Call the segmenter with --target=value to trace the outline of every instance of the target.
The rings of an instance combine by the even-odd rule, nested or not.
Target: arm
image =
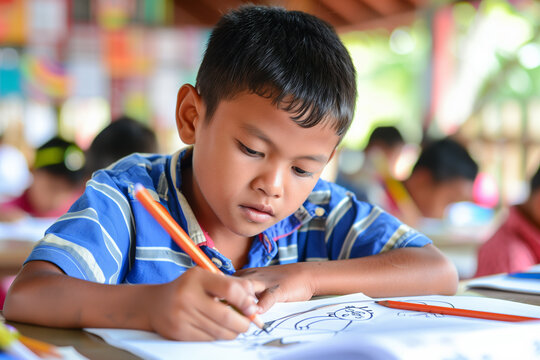
[[[318,262],[311,262],[272,266],[265,268],[247,269],[236,272],[240,276],[255,280],[263,281],[266,285],[265,289],[259,296],[259,305],[263,312],[267,310],[276,302],[308,300],[315,295],[336,295],[360,292],[372,297],[400,296],[428,294],[454,294],[457,287],[457,273],[454,267],[434,245],[427,245],[419,248],[405,248],[395,249],[384,253],[353,259]]]
[[[215,299],[225,299],[246,315],[254,314],[257,310],[254,300],[255,283],[230,277],[213,274],[198,267],[191,268],[172,282],[156,285],[106,285],[82,280],[67,276],[57,267],[51,263],[43,261],[31,261],[25,265],[10,289],[6,299],[3,314],[7,320],[32,323],[40,325],[71,328],[96,327],[127,328],[154,331],[167,338],[179,340],[201,340],[232,339],[249,328],[249,320],[222,302]]]

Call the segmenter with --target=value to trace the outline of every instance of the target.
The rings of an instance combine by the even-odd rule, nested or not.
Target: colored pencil
[[[540,273],[532,272],[517,272],[513,273],[509,273],[508,276],[516,278],[529,279],[540,280]]]
[[[506,314],[497,313],[463,309],[438,306],[390,300],[384,300],[382,301],[376,301],[377,304],[387,307],[397,309],[415,311],[432,313],[448,315],[468,317],[482,319],[504,321],[514,322],[525,321],[540,320],[539,318],[528,317]]]
[[[212,273],[224,275],[199,247],[195,245],[189,236],[179,225],[162,205],[153,199],[147,189],[140,184],[136,184],[135,189],[135,195],[144,207],[153,217],[169,234],[179,247],[183,249],[191,258],[195,263],[203,268],[212,272]],[[266,332],[266,327],[256,314],[247,317],[257,326]]]
[[[20,342],[32,351],[38,355],[42,357],[47,357],[62,358],[61,354],[57,351],[56,346],[52,345],[36,339],[30,338],[19,333],[17,337]]]
[[[0,322],[0,353],[5,353],[10,356],[16,359],[23,360],[37,360],[41,359],[32,351],[27,347],[18,339],[19,333],[15,328],[11,327]]]

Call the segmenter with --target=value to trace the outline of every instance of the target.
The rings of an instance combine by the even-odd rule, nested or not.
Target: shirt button
[[[222,261],[219,259],[215,257],[214,257],[211,259],[214,264],[219,268],[223,267],[222,266]]]
[[[315,214],[318,216],[323,216],[325,214],[325,210],[321,207],[317,207],[315,210]]]

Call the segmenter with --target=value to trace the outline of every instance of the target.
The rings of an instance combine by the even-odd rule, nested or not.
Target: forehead
[[[314,126],[306,128],[299,126],[292,118],[292,114],[282,109],[277,105],[272,103],[272,100],[255,94],[243,92],[231,99],[221,101],[218,106],[212,118],[211,122],[220,122],[219,126],[237,129],[261,138],[267,137],[276,142],[276,138],[294,140],[297,142],[310,142],[317,140],[325,144],[331,143],[333,149],[338,143],[340,138],[332,128],[332,119],[327,119]]]

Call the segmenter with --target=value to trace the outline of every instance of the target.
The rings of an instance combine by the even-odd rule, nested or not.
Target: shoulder
[[[358,200],[353,192],[337,184],[324,180],[320,179],[308,197],[303,206],[307,209],[314,206],[323,207],[329,212],[339,210],[346,211],[353,208],[359,212],[369,213],[373,209],[373,205],[369,204],[366,202]]]
[[[119,185],[131,186],[138,182],[148,182],[150,179],[152,183],[156,183],[163,174],[166,169],[168,161],[171,157],[170,155],[152,154],[140,154],[136,153],[122,158],[105,169],[96,171],[92,176],[92,180],[96,182],[112,182]]]

